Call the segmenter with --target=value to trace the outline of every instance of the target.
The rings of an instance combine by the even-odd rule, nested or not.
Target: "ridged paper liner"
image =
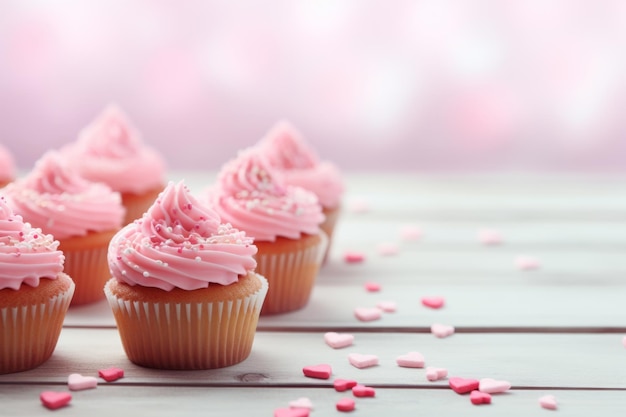
[[[326,217],[324,222],[319,226],[326,234],[328,238],[328,243],[325,250],[322,264],[325,264],[327,261],[331,247],[333,237],[333,233],[339,217],[341,210],[339,206],[329,209],[324,207],[323,212]]]
[[[65,260],[64,271],[73,278],[76,285],[76,290],[71,305],[78,305],[92,303],[104,299],[103,287],[110,276],[107,260],[107,254],[108,246],[74,250],[64,250]]]
[[[7,307],[0,309],[0,374],[19,372],[35,368],[49,359],[55,348],[62,328],[63,322],[75,289],[73,281],[67,291],[53,297],[46,303],[36,304],[17,307]]]
[[[242,299],[220,302],[194,303],[183,304],[142,302],[125,300],[117,297],[105,285],[105,293],[114,314],[124,349],[128,357],[133,363],[150,368],[187,370],[220,368],[236,364],[246,359],[250,354],[261,308],[268,289],[268,281],[257,273],[256,275],[263,283],[258,291]]]
[[[256,272],[268,278],[270,288],[260,315],[267,315],[283,313],[298,310],[306,306],[310,298],[314,284],[318,274],[328,242],[328,238],[324,232],[320,231],[321,240],[318,244],[296,251],[281,253],[263,253],[259,251],[255,257],[257,263]]]

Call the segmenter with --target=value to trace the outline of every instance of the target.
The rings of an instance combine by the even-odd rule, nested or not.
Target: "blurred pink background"
[[[287,118],[301,131],[323,159],[333,160],[345,171],[380,170],[449,171],[493,170],[626,171],[626,0],[423,1],[322,0],[290,1],[4,0],[0,4],[0,141],[13,152],[20,167],[26,170],[46,150],[69,142],[110,102],[118,102],[141,132],[145,141],[164,153],[171,169],[217,169],[240,148],[254,144],[277,120]]]

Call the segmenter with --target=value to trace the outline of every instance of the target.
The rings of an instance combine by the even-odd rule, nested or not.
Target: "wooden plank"
[[[423,353],[427,366],[447,367],[451,376],[478,378],[486,377],[509,380],[515,388],[625,388],[626,370],[622,365],[624,353],[620,335],[606,334],[456,334],[446,339],[439,339],[429,334],[372,333],[354,332],[354,346],[342,349],[332,349],[323,342],[323,332],[297,333],[257,332],[251,356],[243,362],[227,368],[205,371],[168,371],[148,369],[136,366],[129,362],[124,353],[116,329],[69,329],[65,328],[62,333],[57,349],[51,359],[37,369],[20,373],[0,376],[0,383],[65,383],[68,374],[98,375],[96,370],[113,366],[124,368],[127,375],[115,384],[128,384],[224,386],[331,386],[333,381],[307,378],[302,375],[302,367],[325,363],[332,366],[334,378],[354,379],[365,384],[380,387],[423,387],[446,386],[447,381],[429,382],[425,377],[425,370],[398,367],[395,362],[397,357],[412,351]],[[348,353],[374,354],[379,357],[379,366],[360,370],[349,364]]]
[[[549,415],[551,411],[540,408],[538,398],[543,395],[555,395],[559,405],[559,414],[586,417],[592,415],[621,415],[626,405],[626,397],[622,391],[548,390],[531,391],[513,390],[506,394],[494,395],[491,405],[472,406],[467,395],[458,395],[449,390],[425,389],[377,389],[375,398],[355,398],[349,394],[336,392],[329,388],[276,388],[263,390],[261,396],[257,388],[137,387],[129,388],[109,385],[90,390],[74,392],[71,405],[57,411],[65,416],[88,416],[133,415],[157,417],[214,415],[227,417],[254,416],[272,416],[275,409],[288,407],[290,402],[304,397],[309,399],[313,406],[311,416],[342,415],[335,410],[335,403],[343,397],[353,398],[356,404],[354,415],[377,417],[391,413],[399,417],[421,415],[444,416],[480,416],[497,414],[513,417],[525,417],[533,415]],[[0,386],[0,398],[4,416],[49,416],[50,412],[41,405],[38,398],[40,392],[46,390],[59,390],[58,386]]]

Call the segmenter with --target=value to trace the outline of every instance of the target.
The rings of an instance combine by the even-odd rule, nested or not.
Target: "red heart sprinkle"
[[[449,385],[455,392],[459,394],[464,394],[476,390],[478,390],[479,386],[479,381],[474,379],[468,379],[457,377],[453,377],[449,379]]]
[[[475,390],[471,392],[470,396],[470,400],[474,405],[489,404],[491,403],[491,396],[490,394]]]
[[[106,381],[111,382],[121,378],[124,377],[124,370],[120,368],[119,368],[114,367],[106,369],[102,369],[98,371],[98,375]]]
[[[365,260],[365,256],[363,253],[359,252],[355,252],[349,251],[344,254],[344,258],[345,262],[350,263],[359,263],[364,261]]]
[[[373,397],[375,396],[375,392],[374,388],[366,386],[359,384],[358,384],[352,388],[353,395],[356,397]]]
[[[319,364],[321,365],[307,366],[302,369],[305,376],[312,378],[323,379],[329,379],[332,373],[332,369],[330,365],[324,364]]]
[[[335,390],[339,392],[343,392],[356,386],[358,381],[341,379],[336,379],[333,383]]]
[[[40,400],[43,404],[47,408],[52,410],[60,408],[66,405],[71,401],[72,397],[71,393],[67,392],[45,391],[40,393]]]
[[[336,404],[336,409],[339,411],[346,412],[353,411],[355,408],[355,402],[353,399],[349,398],[341,398]]]
[[[309,417],[311,411],[307,408],[279,408],[274,411],[274,417]]]

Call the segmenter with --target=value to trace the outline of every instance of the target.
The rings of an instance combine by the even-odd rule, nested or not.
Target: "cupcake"
[[[122,202],[126,208],[126,214],[123,224],[127,224],[138,218],[145,212],[165,186],[165,161],[157,151],[143,143],[141,136],[123,112],[116,106],[110,105],[90,124],[81,131],[77,141],[65,146],[62,151],[67,158],[71,167],[75,169],[87,180],[106,183],[113,190],[121,193]]]
[[[222,224],[217,212],[198,202],[182,181],[178,183],[169,183],[153,204],[141,218],[126,226],[115,235],[109,246],[108,260],[112,277],[105,286],[105,292],[113,312],[125,352],[133,363],[150,368],[187,370],[220,368],[236,364],[246,359],[250,354],[261,308],[268,289],[268,281],[254,270],[257,264],[253,257],[257,251],[252,238],[228,224]]]
[[[62,327],[63,321],[75,288],[74,282],[63,270],[64,255],[58,248],[59,244],[52,236],[24,222],[21,216],[15,214],[4,197],[0,197],[0,374],[4,374],[23,371],[35,368],[49,359],[55,349]]]
[[[16,169],[14,159],[11,153],[5,147],[0,144],[0,189],[15,179],[15,173]]]
[[[206,198],[216,209],[222,220],[254,237],[258,252],[256,256],[257,264],[257,272],[266,277],[269,283],[269,291],[261,312],[262,315],[288,312],[303,308],[308,302],[319,270],[328,239],[319,226],[324,220],[321,207],[315,194],[300,187],[288,186],[281,181],[253,147],[240,152],[238,157],[225,164],[218,175],[217,181],[213,187],[208,190]]]
[[[102,289],[109,276],[107,261],[107,250],[110,239],[121,228],[125,210],[121,203],[120,194],[111,190],[106,184],[87,181],[68,166],[58,151],[49,151],[40,158],[28,174],[5,187],[3,191],[12,209],[35,227],[41,228],[44,233],[51,234],[60,242],[59,248],[65,255],[65,272],[72,277],[76,285],[72,305],[91,303],[105,298]]]
[[[299,186],[315,193],[323,209],[325,220],[320,227],[327,234],[329,241],[324,258],[326,259],[330,249],[333,233],[340,213],[342,197],[345,191],[345,186],[340,172],[335,165],[327,161],[322,161],[300,133],[292,125],[285,121],[281,121],[272,128],[258,144],[261,153],[266,158],[269,165],[282,176],[286,184],[294,186]]]

